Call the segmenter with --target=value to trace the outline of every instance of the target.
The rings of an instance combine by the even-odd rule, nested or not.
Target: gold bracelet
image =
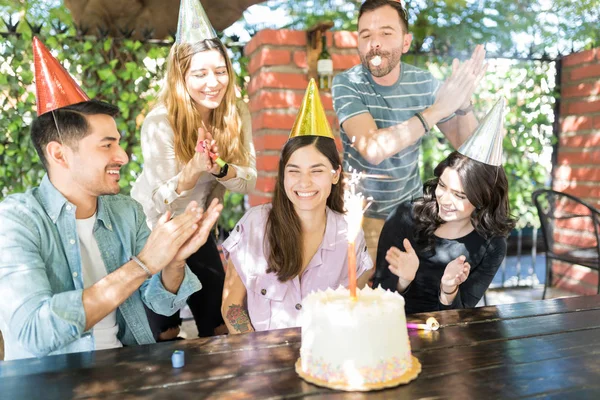
[[[456,287],[452,292],[448,292],[444,291],[444,290],[442,286],[440,288],[443,293],[447,295],[452,295],[456,293],[458,291],[459,285],[456,285]]]

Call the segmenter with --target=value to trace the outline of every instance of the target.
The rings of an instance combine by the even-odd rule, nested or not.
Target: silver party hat
[[[483,119],[476,130],[458,150],[458,152],[472,159],[489,165],[498,166],[502,166],[502,144],[504,136],[503,132],[503,128],[505,101],[504,97],[501,97]]]
[[[190,44],[217,37],[215,31],[210,22],[201,4],[200,0],[181,0],[179,14],[178,24],[176,36],[176,44],[186,43],[190,43]]]

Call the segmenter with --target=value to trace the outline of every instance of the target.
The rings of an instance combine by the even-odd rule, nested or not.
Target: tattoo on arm
[[[226,317],[230,325],[236,330],[241,333],[251,332],[251,326],[250,321],[247,310],[245,310],[241,305],[233,304],[230,305],[226,314]]]

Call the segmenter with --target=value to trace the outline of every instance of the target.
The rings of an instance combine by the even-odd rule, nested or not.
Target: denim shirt
[[[85,331],[86,318],[82,298],[84,288],[79,241],[76,228],[76,208],[52,184],[46,174],[40,186],[29,190],[25,193],[8,196],[0,205],[0,329],[4,337],[6,360],[94,350],[95,344],[92,330]],[[137,255],[143,248],[150,233],[142,207],[131,198],[121,195],[111,195],[98,197],[97,216],[93,231],[108,274],[128,263],[130,255]],[[144,304],[158,314],[171,315],[182,307],[190,295],[202,288],[197,278],[186,266],[184,279],[177,294],[169,293],[162,284],[160,273],[148,279],[117,309],[118,339],[125,345],[149,344],[155,342],[147,320]]]

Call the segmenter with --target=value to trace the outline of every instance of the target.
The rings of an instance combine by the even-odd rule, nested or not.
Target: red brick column
[[[554,189],[577,196],[593,206],[600,207],[600,48],[572,54],[563,58],[560,119],[561,127],[558,146],[558,162],[554,178]],[[553,267],[553,284],[582,294],[595,294],[597,289],[598,273],[587,268],[556,262]],[[555,233],[561,243],[591,246],[595,244],[592,225],[588,226],[561,226]]]
[[[264,30],[257,33],[245,47],[245,53],[249,60],[248,69],[251,77],[248,88],[248,92],[250,99],[249,106],[252,116],[253,138],[257,153],[258,178],[255,190],[250,194],[249,201],[252,206],[270,201],[275,184],[280,151],[287,139],[303,97],[308,82],[307,73],[306,32],[286,30]],[[327,32],[327,38],[329,51],[332,57],[336,73],[352,67],[360,62],[356,49],[356,34],[349,32]],[[340,148],[339,129],[330,94],[321,92],[322,101]]]

